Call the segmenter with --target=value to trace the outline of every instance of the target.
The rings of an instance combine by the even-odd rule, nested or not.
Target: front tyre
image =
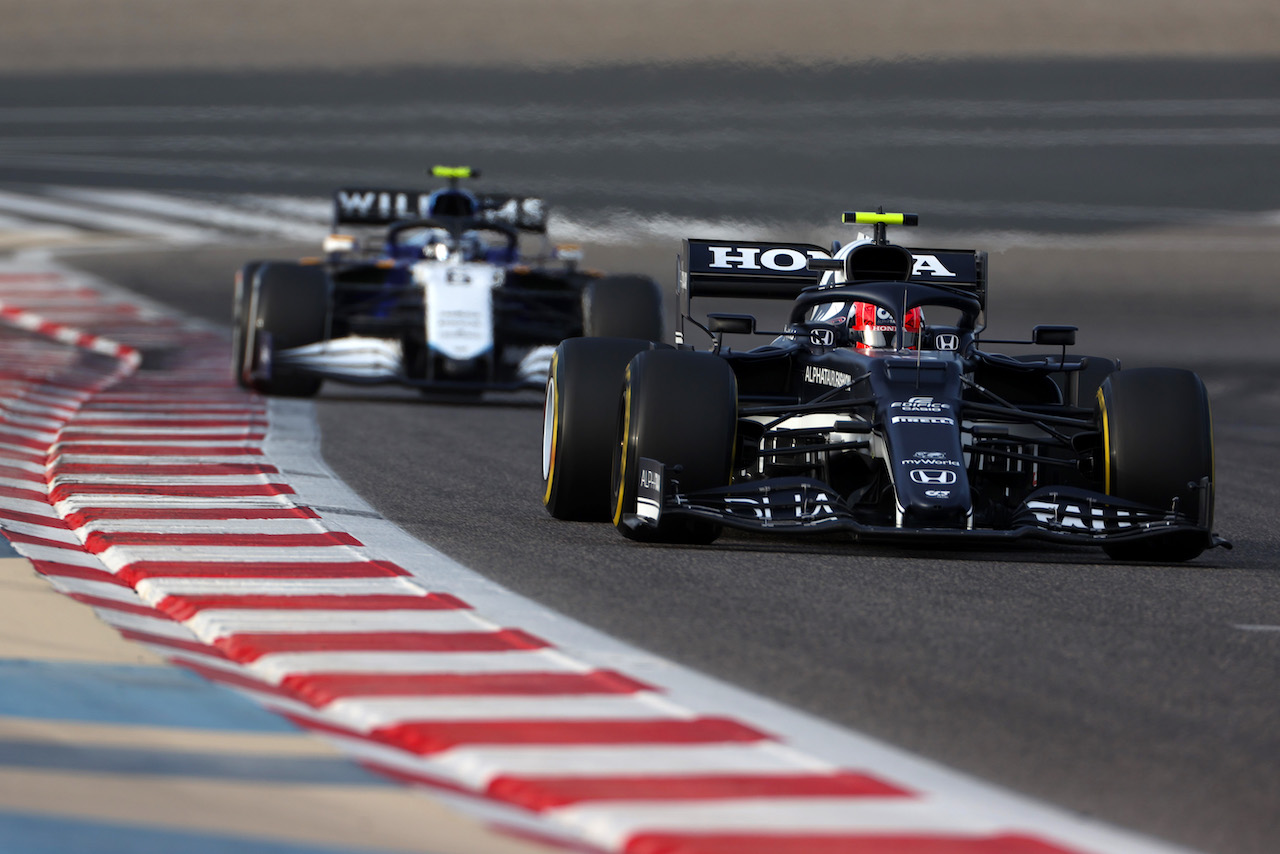
[[[1208,395],[1200,376],[1190,371],[1168,368],[1147,368],[1118,371],[1105,378],[1097,393],[1098,416],[1103,431],[1105,493],[1165,510],[1176,506],[1179,513],[1195,523],[1203,523],[1204,531],[1180,531],[1147,540],[1105,543],[1103,549],[1114,559],[1172,562],[1191,560],[1211,545],[1214,462],[1211,415]]]
[[[250,306],[253,288],[258,269],[264,264],[260,261],[254,261],[245,265],[237,272],[234,283],[231,358],[232,379],[243,389],[252,389],[247,375],[246,366],[251,360],[248,350],[254,337],[251,327],[251,311]]]
[[[701,519],[660,519],[657,528],[628,524],[636,512],[639,483],[639,458],[651,458],[661,463],[682,494],[729,485],[731,476],[737,424],[737,386],[733,371],[723,359],[707,353],[672,350],[656,350],[638,354],[628,365],[623,390],[612,476],[613,524],[629,539],[677,543],[708,543],[719,537],[720,525]]]
[[[626,368],[633,356],[655,346],[651,341],[628,339],[572,338],[559,343],[554,353],[548,377],[544,407],[542,462],[544,504],[551,515],[558,519],[578,521],[604,521],[610,518],[610,479],[613,450],[617,434],[617,404]]]
[[[250,305],[251,324],[247,330],[246,358],[253,358],[251,373],[266,374],[252,380],[252,388],[262,394],[278,396],[307,397],[315,395],[321,387],[322,379],[282,365],[275,356],[278,352],[322,341],[327,337],[330,296],[328,278],[323,268],[292,263],[268,263],[257,269]],[[267,371],[260,370],[267,361]]]

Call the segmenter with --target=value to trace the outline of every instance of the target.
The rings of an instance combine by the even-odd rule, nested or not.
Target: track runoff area
[[[78,272],[40,261],[0,262],[0,523],[11,544],[53,588],[88,606],[123,637],[333,743],[358,763],[515,837],[575,850],[645,854],[815,854],[858,851],[873,854],[1099,854],[1182,850],[1019,797],[658,659],[506,591],[395,528],[331,475],[320,456],[310,403],[265,400],[238,389],[228,377],[226,332],[193,323]],[[431,850],[431,828],[422,827],[423,850]]]

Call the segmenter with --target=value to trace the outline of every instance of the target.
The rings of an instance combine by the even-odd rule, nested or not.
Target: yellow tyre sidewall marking
[[[1108,413],[1105,399],[1102,389],[1098,388],[1097,399],[1101,414],[1104,449],[1104,493],[1112,496],[1113,470],[1113,459],[1111,445]]]
[[[623,404],[624,416],[620,442],[621,446],[620,465],[616,503],[613,520],[616,527],[621,521],[626,490],[627,466],[627,460],[630,442],[631,376],[629,364],[624,377],[624,393]]]
[[[549,505],[553,488],[555,475],[555,463],[559,440],[559,391],[556,379],[559,352],[557,351],[553,356],[548,376],[548,393],[544,401],[543,471],[546,482],[544,497],[544,506]],[[548,416],[551,420],[551,433],[549,444],[546,435]],[[549,406],[550,414],[546,411]]]

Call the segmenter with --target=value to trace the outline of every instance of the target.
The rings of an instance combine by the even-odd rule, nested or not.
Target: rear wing
[[[808,268],[811,260],[831,260],[830,252],[813,244],[746,241],[719,241],[684,239],[680,270],[680,289],[689,296],[782,299],[792,299],[806,287],[818,284],[823,271]]]
[[[838,265],[829,250],[812,244],[750,241],[685,239],[678,267],[680,304],[685,316],[690,316],[692,297],[711,297],[753,299],[795,299],[804,289],[818,285],[824,271]],[[943,286],[973,294],[985,309],[987,284],[987,252],[976,250],[907,248],[913,262],[908,281]]]
[[[333,223],[335,227],[342,225],[384,226],[398,221],[430,218],[429,205],[432,191],[367,188],[343,188],[334,192]],[[544,200],[536,197],[475,193],[478,204],[478,219],[535,233],[546,233],[548,212]]]
[[[832,261],[832,253],[813,244],[746,241],[720,241],[685,239],[680,269],[680,286],[689,296],[778,299],[794,299],[805,288],[819,284],[823,270],[810,269],[810,261]],[[908,248],[914,262],[909,281],[947,286],[986,293],[986,253],[974,250]]]

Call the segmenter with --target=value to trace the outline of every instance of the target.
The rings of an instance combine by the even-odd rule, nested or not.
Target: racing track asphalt
[[[1093,550],[1035,547],[993,551],[935,551],[731,534],[709,548],[639,546],[623,540],[609,526],[555,522],[539,506],[540,398],[490,398],[479,405],[425,403],[409,391],[328,386],[317,405],[326,458],[342,477],[401,527],[513,590],[688,665],[1023,792],[1209,852],[1265,852],[1280,832],[1280,775],[1270,760],[1278,753],[1277,594],[1276,473],[1280,351],[1267,338],[1269,321],[1250,293],[1227,294],[1210,310],[1186,295],[1171,272],[1159,312],[1143,310],[1155,298],[1109,297],[1107,318],[1072,298],[1039,293],[1033,271],[1056,259],[1046,252],[1005,253],[995,262],[1030,277],[1005,294],[992,274],[1002,323],[992,331],[1014,338],[1036,321],[1078,323],[1091,352],[1125,354],[1128,363],[1194,364],[1204,375],[1213,395],[1220,486],[1218,528],[1237,545],[1178,567],[1113,564]],[[180,298],[162,282],[173,255],[81,259],[81,264],[225,322],[226,275],[238,249],[182,253],[185,287]],[[1116,252],[1108,260],[1116,268],[1160,266],[1144,253]],[[1186,318],[1195,316],[1198,334],[1235,343],[1219,348],[1188,340]],[[1263,254],[1238,260],[1255,275],[1274,257]],[[1131,334],[1126,318],[1146,315],[1145,329]],[[1183,277],[1196,278],[1196,265],[1182,255]]]
[[[343,478],[402,527],[504,585],[660,654],[1023,792],[1177,842],[1222,854],[1263,854],[1280,838],[1280,712],[1280,623],[1276,525],[1280,357],[1272,328],[1277,296],[1249,283],[1274,281],[1276,241],[1216,254],[1187,251],[1184,232],[1163,242],[1156,234],[1117,249],[1010,251],[992,259],[993,332],[1024,336],[1032,322],[1077,322],[1084,351],[1125,356],[1126,364],[1181,363],[1201,370],[1213,394],[1220,488],[1218,529],[1237,545],[1181,567],[1113,565],[1094,552],[1042,547],[1002,551],[930,551],[733,535],[708,548],[645,547],[628,543],[607,527],[553,522],[539,502],[540,401],[535,397],[473,405],[426,404],[410,392],[327,389],[317,405],[326,457]],[[1191,170],[1204,151],[1093,144],[1054,156],[1051,178],[1037,164],[1044,151],[992,152],[973,146],[918,171],[920,152],[889,155],[882,181],[909,183],[914,198],[995,199],[981,225],[1021,227],[1016,211],[1036,209],[1039,228],[1098,228],[1086,216],[1058,222],[1035,199],[1085,198],[1081,178],[1087,171],[1113,214],[1158,226],[1124,204],[1142,198],[1181,223],[1199,205],[1256,210],[1277,208],[1260,180],[1266,146],[1219,147],[1210,165]],[[75,259],[82,266],[216,322],[227,322],[231,270],[262,249],[245,247]],[[226,191],[222,176],[186,180],[180,168],[157,168],[149,177],[88,174],[71,157],[30,155],[18,179]],[[305,152],[306,180],[252,180],[236,190],[327,193],[351,156]],[[666,167],[696,170],[706,163],[655,151],[626,160],[640,184],[648,174],[662,187],[645,204],[669,206],[682,179]],[[1215,81],[1237,73],[1218,67],[1132,71],[1153,98],[1169,80],[1185,83],[1180,92],[1210,98]],[[645,253],[591,252],[595,266],[646,270],[668,284],[675,241]],[[762,181],[795,199],[832,184],[816,154],[794,172],[765,170]],[[505,177],[565,172],[568,160],[495,154]],[[332,93],[323,79],[279,79],[280,92]],[[712,196],[701,215],[747,206],[744,196]],[[1118,70],[1101,68],[1079,85],[1103,93]],[[1068,97],[1070,86],[1051,69],[1038,91]],[[587,211],[604,178],[565,197]],[[399,152],[384,170],[407,174],[421,159]],[[1016,69],[998,78],[1011,94],[1044,66],[1019,79]],[[749,169],[740,161],[713,186],[721,190]],[[962,202],[949,210],[949,227],[964,224]],[[1191,290],[1201,280],[1214,284],[1211,300]],[[852,171],[834,184],[866,186]],[[718,82],[694,81],[710,100]],[[22,97],[51,97],[53,84]],[[1242,189],[1208,199],[1208,188]],[[128,155],[131,141],[105,142]],[[1237,230],[1206,237],[1237,241]],[[1247,286],[1220,288],[1237,276]],[[1273,82],[1274,64],[1260,69]]]

